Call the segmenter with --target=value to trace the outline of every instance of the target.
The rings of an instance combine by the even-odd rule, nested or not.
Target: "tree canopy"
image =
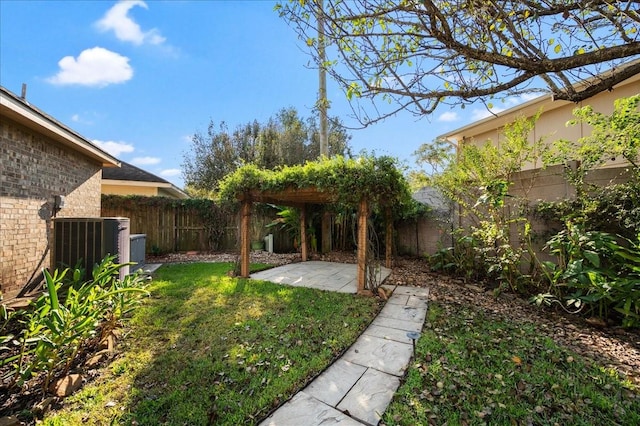
[[[294,108],[287,108],[281,110],[264,125],[255,121],[239,126],[231,132],[224,121],[217,125],[211,120],[206,135],[198,131],[193,137],[190,151],[184,155],[183,166],[187,188],[192,192],[203,191],[217,191],[221,179],[244,164],[254,164],[258,167],[267,169],[304,163],[318,158],[320,153],[318,125],[314,117],[302,119]],[[350,136],[336,117],[329,120],[329,155],[351,155],[349,144]]]
[[[520,95],[533,92],[551,93],[555,98],[578,102],[605,90],[640,72],[640,0],[581,0],[573,2],[562,0],[362,0],[303,0],[278,3],[276,8],[309,47],[317,65],[323,67],[345,89],[348,99],[371,100],[373,109],[360,102],[351,103],[354,113],[362,124],[366,125],[405,109],[419,115],[431,114],[440,104],[463,105],[480,101],[490,106],[490,98]],[[318,50],[326,43],[328,60],[320,62]],[[388,102],[392,108],[383,109],[373,101],[379,97]],[[324,38],[319,40],[316,22],[324,21]]]

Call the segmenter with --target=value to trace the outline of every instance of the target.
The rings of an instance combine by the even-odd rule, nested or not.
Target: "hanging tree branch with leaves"
[[[616,1],[517,0],[452,0],[446,1],[414,0],[392,1],[385,0],[353,1],[325,0],[322,8],[318,0],[281,2],[275,8],[308,45],[317,65],[323,67],[344,89],[352,104],[354,114],[365,126],[405,109],[422,116],[431,113],[441,104],[464,105],[479,101],[487,103],[490,98],[512,96],[535,92],[552,94],[556,99],[578,102],[606,90],[640,72],[640,0]],[[316,20],[319,13],[323,17],[327,55],[335,55],[321,63],[319,59]],[[380,97],[391,106],[385,109],[373,101]],[[371,100],[371,108],[365,107],[363,100]]]

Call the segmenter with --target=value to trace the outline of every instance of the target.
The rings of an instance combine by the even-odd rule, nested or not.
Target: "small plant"
[[[467,235],[465,230],[459,229],[453,232],[456,238],[454,247],[442,247],[433,255],[429,256],[428,260],[432,269],[463,277],[467,280],[478,280],[483,279],[486,275],[484,263],[478,246],[478,242],[473,236]]]
[[[153,244],[150,250],[150,253],[154,256],[160,256],[162,253],[162,251],[159,246]]]
[[[640,327],[640,237],[636,242],[599,231],[585,231],[583,227],[569,222],[567,227],[549,240],[547,246],[558,259],[557,264],[545,261],[544,266],[551,283],[550,291],[545,295],[539,295],[532,300],[539,304],[544,303],[548,305],[551,296],[563,297],[566,301],[566,305],[579,311],[584,310],[603,319],[609,319],[612,309],[618,314],[622,314],[622,324],[627,327]]]

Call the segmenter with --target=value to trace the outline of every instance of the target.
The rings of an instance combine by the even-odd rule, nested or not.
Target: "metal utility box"
[[[132,273],[141,268],[145,265],[146,239],[146,234],[130,234],[130,261],[137,263],[130,266],[130,272]]]
[[[52,268],[58,268],[73,267],[79,264],[86,271],[84,279],[89,279],[95,264],[100,263],[102,259],[108,255],[116,255],[115,263],[128,263],[130,259],[130,235],[129,218],[119,217],[110,218],[53,218],[54,228],[54,240],[52,258]],[[129,265],[120,269],[119,279],[123,279],[129,273]]]

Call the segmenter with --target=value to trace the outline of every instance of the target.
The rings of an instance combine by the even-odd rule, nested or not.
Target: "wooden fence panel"
[[[124,197],[120,200],[110,199],[108,203],[102,203],[101,217],[126,217],[130,219],[130,234],[146,234],[146,252],[150,254],[191,251],[207,251],[220,250],[231,251],[238,250],[238,217],[233,213],[219,218],[217,223],[206,224],[197,209],[178,204],[147,203],[142,202],[136,203]],[[274,233],[275,250],[284,251],[290,251],[294,246],[287,235],[274,229],[259,229],[260,234]],[[261,228],[266,224],[271,222],[275,217],[267,212],[258,212],[253,219]]]

